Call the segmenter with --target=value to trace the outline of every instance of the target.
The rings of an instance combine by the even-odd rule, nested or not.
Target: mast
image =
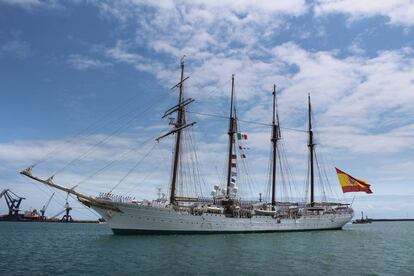
[[[188,124],[187,125],[185,115],[185,107],[195,101],[191,98],[189,98],[184,100],[184,83],[189,77],[184,78],[184,55],[181,61],[181,67],[180,82],[172,87],[171,90],[179,88],[179,97],[178,104],[167,110],[164,114],[162,118],[164,118],[176,112],[177,112],[177,116],[174,121],[174,118],[170,118],[170,125],[174,125],[173,129],[155,139],[157,142],[162,139],[172,134],[176,134],[174,150],[174,156],[172,164],[172,173],[170,191],[170,204],[174,204],[176,201],[176,187],[178,176],[180,157],[181,138],[182,132],[185,128],[193,126],[197,122],[193,122]]]
[[[227,183],[227,188],[226,192],[227,198],[230,194],[231,184],[231,176],[232,160],[234,140],[235,129],[236,121],[234,109],[234,73],[232,76],[231,101],[230,106],[229,127],[228,134],[229,138],[228,147],[228,154]]]
[[[277,142],[280,138],[279,119],[276,110],[276,104],[277,106],[276,97],[276,85],[274,85],[272,94],[273,96],[273,106],[272,127],[272,135],[271,139],[272,145],[272,196],[271,203],[273,207],[276,206],[276,175],[277,153]]]
[[[179,87],[179,99],[177,107],[178,107],[177,112],[177,119],[175,124],[176,136],[174,152],[173,169],[172,177],[171,182],[170,199],[170,203],[173,204],[175,203],[176,184],[177,182],[178,170],[180,155],[181,135],[183,127],[185,124],[185,111],[183,103],[183,96],[184,90],[183,92],[184,76],[184,62],[182,58],[181,63],[181,71]]]
[[[314,150],[313,133],[312,128],[311,109],[311,105],[310,94],[308,94],[308,118],[309,122],[308,125],[309,141],[308,146],[309,150],[310,180],[310,189],[311,187],[310,196],[310,203],[313,208],[314,204]]]

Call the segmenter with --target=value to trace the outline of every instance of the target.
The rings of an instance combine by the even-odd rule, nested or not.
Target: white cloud
[[[298,16],[304,13],[307,9],[304,1],[275,2],[271,1],[266,1],[255,3],[248,1],[197,1],[193,2],[179,1],[169,1],[167,5],[159,6],[158,2],[138,1],[118,1],[116,2],[100,2],[99,7],[102,13],[118,19],[125,24],[128,20],[136,24],[136,39],[128,43],[134,42],[138,45],[150,48],[158,53],[164,53],[173,56],[175,60],[185,54],[190,59],[194,61],[201,61],[221,54],[225,51],[229,53],[233,52],[238,53],[242,52],[242,48],[246,48],[243,53],[260,53],[262,47],[254,47],[259,39],[266,38],[271,39],[279,30],[283,21],[281,19],[285,16]],[[147,14],[144,16],[135,16],[143,13]],[[145,9],[148,5],[153,9]]]
[[[287,65],[294,65],[298,67],[298,71],[288,78],[288,84],[280,98],[281,118],[289,117],[288,123],[298,122],[304,114],[303,108],[307,93],[311,92],[317,123],[326,144],[359,153],[399,152],[413,148],[407,135],[411,120],[407,119],[414,115],[410,105],[414,97],[413,67],[414,61],[411,49],[402,48],[398,50],[379,52],[377,56],[372,58],[356,57],[350,57],[343,59],[337,57],[335,52],[309,52],[291,43],[286,43],[273,49],[274,53]]]
[[[112,65],[111,63],[97,59],[95,59],[83,56],[76,54],[72,54],[67,58],[66,62],[76,69],[79,70],[93,69],[102,68],[108,67]]]
[[[357,19],[378,16],[383,16],[388,17],[390,25],[391,24],[406,26],[414,26],[414,0],[384,0],[380,1],[360,0],[319,0],[314,6],[314,11],[317,16],[339,13],[345,14],[350,16],[352,20],[359,20]]]
[[[349,52],[356,55],[362,55],[366,54],[366,52],[360,45],[358,41],[353,41],[351,45],[348,48]]]
[[[119,40],[113,48],[106,49],[105,56],[112,59],[116,62],[122,63],[129,64],[136,68],[137,70],[154,73],[155,74],[162,74],[164,65],[154,60],[151,60],[142,56],[141,54],[134,52],[129,51],[130,45],[123,41]]]
[[[32,51],[30,45],[26,42],[18,40],[9,40],[11,41],[7,41],[0,46],[0,57],[5,56],[11,56],[15,57],[19,59],[24,59],[29,57],[32,53]]]
[[[220,12],[230,11],[237,14],[239,17],[243,17],[247,14],[253,12],[257,12],[279,14],[283,14],[297,16],[305,13],[308,8],[305,0],[295,0],[282,2],[278,1],[272,1],[268,0],[256,2],[245,0],[237,1],[223,0],[225,1],[214,0],[210,1],[206,0],[187,1],[179,0],[156,1],[136,0],[115,1],[117,2],[105,1],[101,1],[97,3],[103,12],[108,13],[123,21],[129,17],[133,16],[136,11],[142,9],[142,7],[150,7],[156,9],[162,10],[163,12],[180,10],[181,12],[186,13],[190,10],[194,10],[194,13],[191,12],[187,14],[191,22],[194,22],[194,19],[199,18],[203,21],[207,19],[210,24],[216,16],[221,17]],[[167,13],[165,17],[170,17]]]
[[[26,9],[31,10],[35,8],[60,8],[62,7],[58,0],[0,0],[0,4],[4,4],[17,6]]]

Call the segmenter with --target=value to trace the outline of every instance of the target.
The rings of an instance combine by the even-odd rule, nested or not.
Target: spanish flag
[[[371,195],[372,191],[370,188],[370,185],[364,181],[353,177],[342,171],[337,168],[335,168],[338,176],[338,179],[342,188],[343,192],[343,193],[352,192],[365,192]]]

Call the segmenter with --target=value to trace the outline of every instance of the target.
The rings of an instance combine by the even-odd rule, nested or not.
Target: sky
[[[54,191],[19,175],[22,169],[35,164],[34,174],[46,178],[54,175],[55,182],[95,196],[114,188],[113,192],[138,198],[155,198],[158,187],[167,194],[170,172],[172,139],[168,137],[157,144],[153,139],[169,130],[168,120],[162,119],[163,112],[177,103],[177,91],[169,89],[179,81],[179,64],[184,55],[186,77],[185,95],[196,100],[188,108],[188,120],[197,122],[186,139],[188,148],[197,147],[199,172],[193,181],[205,194],[216,184],[223,184],[228,122],[220,118],[228,115],[231,75],[235,73],[235,87],[240,130],[248,134],[244,181],[240,174],[240,188],[253,188],[257,193],[266,191],[271,129],[266,125],[271,122],[271,95],[273,84],[277,85],[278,105],[283,145],[289,166],[289,183],[300,196],[306,196],[307,152],[307,94],[311,94],[316,141],[319,160],[325,169],[333,194],[353,205],[358,217],[360,210],[373,217],[414,217],[414,118],[414,1],[407,0],[381,1],[354,0],[284,1],[212,1],[76,0],[70,1],[48,0],[0,0],[0,189],[8,188],[26,198],[21,209],[41,208]],[[336,178],[334,166],[372,184],[373,194],[342,194]],[[50,216],[62,210],[66,196],[58,191],[47,212]],[[75,216],[82,218],[95,216],[71,198]],[[3,199],[0,203],[0,213],[6,213],[6,205]],[[199,113],[215,114],[220,117],[204,116]],[[284,191],[280,183],[280,197]]]

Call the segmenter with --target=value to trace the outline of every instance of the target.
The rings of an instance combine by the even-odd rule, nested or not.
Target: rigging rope
[[[161,158],[163,159],[159,162],[155,162],[156,166],[151,168],[153,169],[147,173],[142,179],[142,180],[137,182],[137,184],[133,186],[134,187],[127,192],[126,191],[126,195],[129,195],[139,187],[140,183],[142,183],[155,172],[159,172],[159,168],[163,163],[162,161],[165,159]],[[156,147],[155,149],[159,151],[160,151],[160,147]],[[160,157],[163,155],[161,154],[159,155],[155,155]],[[168,181],[164,182],[167,183],[167,182]],[[162,187],[165,188],[167,187]]]
[[[124,157],[131,152],[135,151],[152,140],[152,141],[157,137],[155,136],[143,141],[141,144],[141,142],[136,145],[136,146],[125,151],[121,154],[115,159],[114,159],[110,162],[85,178],[86,179],[81,180],[76,186],[78,186],[84,183],[88,180],[94,177],[115,163],[123,159],[123,157]]]
[[[75,141],[79,141],[79,138],[85,139],[90,137],[95,133],[92,132],[86,136],[82,137],[84,133],[90,130],[95,131],[100,128],[102,128],[110,124],[110,120],[99,128],[99,125],[103,120],[111,115],[120,109],[125,106],[131,105],[133,102],[140,94],[136,93],[133,97],[130,97],[126,103],[124,102],[112,109],[108,112],[101,115],[98,119],[79,131],[72,137],[68,139],[64,140],[62,144],[57,145],[44,155],[38,161],[33,164],[33,167],[41,164],[48,160],[50,156],[52,156],[61,151],[65,147]],[[118,120],[125,115],[126,114],[119,116]]]
[[[325,188],[325,184],[321,174],[321,169],[320,164],[318,159],[318,155],[314,151],[315,161],[317,169],[318,174],[317,174],[319,179],[319,183],[322,191],[323,197],[321,198],[325,201],[327,201],[326,193]]]
[[[85,157],[89,155],[94,149],[95,148],[100,145],[103,144],[124,128],[128,126],[134,122],[134,120],[138,118],[147,112],[156,105],[161,103],[159,102],[165,97],[163,94],[163,97],[159,97],[157,101],[150,105],[145,109],[143,111],[136,114],[129,120],[125,124],[120,126],[114,131],[109,134],[95,144],[94,144],[85,152],[76,158],[72,160],[65,165],[60,169],[58,169],[55,173],[51,174],[54,176],[67,168],[74,163],[81,160]]]
[[[125,176],[121,178],[117,184],[111,189],[110,189],[109,193],[113,193],[111,192],[118,187],[135,169],[140,165],[142,161],[146,159],[148,156],[154,149],[154,148],[159,144],[155,143],[154,144],[146,154],[134,164],[134,166],[129,170]]]
[[[200,115],[202,116],[213,117],[228,120],[229,118],[228,116],[222,115],[213,114],[200,112],[191,111],[187,111],[187,113],[190,113]],[[237,121],[249,124],[264,126],[272,126],[272,124],[255,121],[252,121],[240,119],[238,117]],[[306,130],[299,129],[284,127],[280,126],[281,130],[282,129],[299,132],[303,133],[304,132],[309,132]]]

